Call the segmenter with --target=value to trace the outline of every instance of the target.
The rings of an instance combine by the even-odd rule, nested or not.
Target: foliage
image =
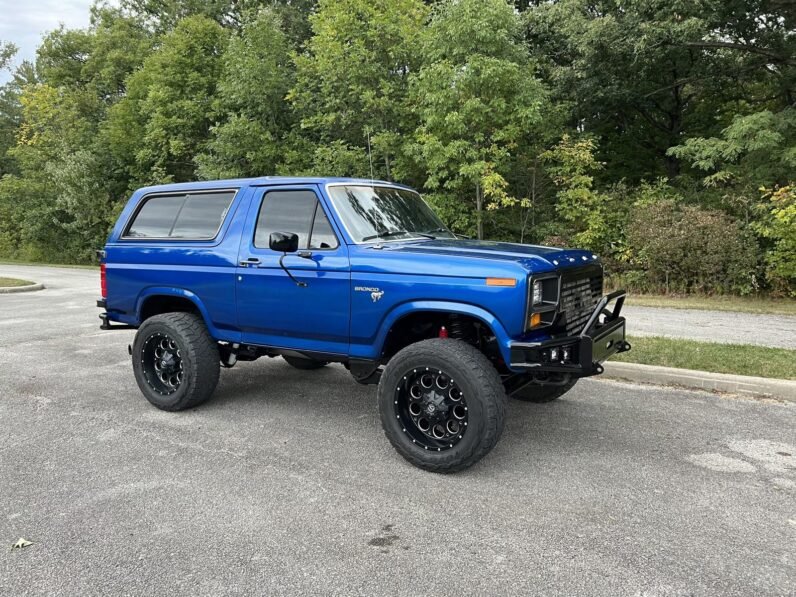
[[[59,28],[43,36],[35,61],[14,65],[15,47],[0,40],[0,69],[12,73],[0,90],[0,257],[89,263],[132,189],[155,182],[261,175],[348,175],[396,180],[420,188],[450,227],[467,235],[517,242],[552,242],[579,245],[599,253],[613,279],[638,290],[796,295],[793,180],[796,149],[796,8],[779,0],[270,0],[124,0],[93,5],[86,29]]]
[[[637,283],[640,290],[656,292],[710,292],[747,294],[756,290],[758,283],[756,272],[757,253],[752,239],[742,231],[736,222],[721,212],[677,203],[671,199],[648,203],[638,202],[632,211],[628,227],[628,244],[634,248],[635,255],[631,263],[635,272],[644,272]]]
[[[418,0],[320,0],[317,12],[310,17],[313,35],[308,42],[306,51],[296,57],[296,83],[288,95],[300,117],[300,127],[320,144],[338,143],[342,146],[365,149],[370,143],[378,175],[391,179],[400,139],[414,127],[413,119],[406,101],[409,75],[419,67],[418,47],[423,23],[426,17],[426,6]],[[329,160],[317,155],[305,166],[315,170]]]
[[[0,70],[4,70],[8,68],[11,61],[19,49],[14,45],[10,43],[0,40]]]
[[[181,20],[174,30],[165,35],[159,48],[144,61],[142,68],[131,75],[128,81],[129,94],[116,105],[110,124],[118,126],[113,117],[132,117],[133,130],[140,135],[132,139],[136,166],[142,174],[142,181],[155,182],[166,182],[190,180],[195,177],[194,157],[203,150],[207,143],[211,124],[210,109],[221,70],[221,56],[226,40],[226,33],[220,25],[203,16],[192,16]]]
[[[281,161],[283,137],[292,125],[292,115],[284,98],[293,83],[293,72],[291,68],[291,45],[282,28],[281,20],[274,11],[264,10],[253,20],[242,27],[239,35],[232,37],[222,59],[222,72],[213,106],[214,115],[219,121],[212,129],[212,138],[205,151],[198,156],[199,174],[206,179],[259,175],[264,172],[274,172]]]
[[[545,92],[543,86],[535,77],[529,54],[519,37],[519,23],[511,7],[503,0],[462,0],[440,4],[429,27],[424,43],[424,66],[413,81],[412,97],[419,113],[421,122],[416,134],[415,157],[424,164],[428,175],[427,187],[441,193],[472,202],[475,209],[475,221],[464,229],[483,239],[483,211],[516,205],[520,202],[510,191],[507,179],[512,153],[525,138],[533,136],[541,121]]]
[[[672,179],[682,172],[680,161],[667,149],[681,144],[684,137],[712,136],[735,116],[762,102],[781,108],[792,105],[796,48],[794,10],[776,0],[652,0],[620,2],[613,0],[556,0],[525,12],[527,35],[553,81],[555,100],[572,102],[573,123],[603,138],[601,160],[607,163],[606,175],[635,182],[664,175]]]
[[[592,138],[574,139],[565,134],[560,142],[540,155],[541,160],[548,164],[548,173],[559,190],[557,194],[557,210],[562,219],[571,225],[574,230],[578,231],[577,237],[585,240],[589,236],[588,231],[593,228],[600,209],[600,195],[593,190],[594,182],[593,174],[603,167],[593,156],[597,143]]]
[[[709,173],[703,180],[706,186],[714,186],[742,181],[752,185],[786,181],[779,177],[796,168],[796,108],[789,108],[777,113],[766,110],[746,115],[737,115],[731,124],[722,131],[721,137],[701,138],[697,137],[686,140],[682,145],[670,148],[669,154],[689,161],[694,168]]]
[[[774,288],[778,291],[796,297],[796,185],[792,184],[774,189],[763,189],[765,199],[769,200],[769,210],[766,216],[756,223],[756,228],[760,233],[762,237],[770,241],[770,248],[766,251],[765,258],[768,264],[767,275]]]
[[[20,101],[23,89],[27,85],[35,83],[35,76],[32,65],[28,62],[24,62],[13,74],[11,80],[5,85],[0,88],[0,177],[16,170],[13,158],[8,154],[16,145],[18,129],[22,123],[22,109]],[[9,61],[13,54],[9,49],[8,54]]]

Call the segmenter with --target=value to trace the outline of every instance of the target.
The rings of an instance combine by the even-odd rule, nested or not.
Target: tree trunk
[[[476,184],[476,204],[477,226],[477,236],[478,240],[483,240],[483,216],[482,212],[483,208],[483,200],[480,182]]]

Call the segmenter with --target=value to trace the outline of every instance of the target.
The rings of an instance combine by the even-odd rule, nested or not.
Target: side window
[[[150,238],[184,240],[211,240],[219,231],[236,191],[209,192],[166,195],[148,197],[135,215],[124,236],[128,238]]]
[[[258,248],[268,248],[271,233],[275,232],[296,233],[299,238],[299,248],[311,248],[324,249],[337,247],[338,243],[330,224],[323,211],[314,192],[307,190],[268,191],[264,196],[260,209],[255,230],[254,245]]]
[[[215,237],[223,222],[235,192],[214,192],[189,195],[172,228],[170,237],[184,239],[205,239]]]
[[[332,249],[338,247],[338,243],[337,238],[325,213],[320,204],[317,204],[309,245],[309,249]]]
[[[125,236],[137,238],[164,238],[168,237],[174,222],[187,196],[183,195],[169,195],[167,196],[157,196],[146,199],[126,231]]]

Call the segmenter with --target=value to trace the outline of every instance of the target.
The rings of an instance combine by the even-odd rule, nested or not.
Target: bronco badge
[[[353,289],[356,291],[363,292],[370,292],[371,299],[374,303],[380,300],[384,294],[384,291],[378,288],[372,287],[357,286]]]

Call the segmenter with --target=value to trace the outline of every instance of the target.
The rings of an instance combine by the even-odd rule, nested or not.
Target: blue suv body
[[[462,239],[450,232],[413,189],[393,183],[355,179],[265,177],[156,186],[138,189],[128,201],[102,252],[102,329],[139,328],[132,351],[135,376],[144,394],[158,407],[173,410],[194,406],[210,396],[203,387],[216,382],[197,378],[201,368],[227,366],[265,356],[282,356],[293,365],[308,370],[332,362],[343,363],[359,382],[384,385],[396,356],[403,354],[398,378],[409,379],[404,390],[385,390],[382,420],[396,418],[401,431],[384,428],[401,455],[424,469],[448,472],[469,466],[489,450],[500,429],[480,437],[472,428],[474,411],[498,411],[506,394],[534,403],[559,397],[580,378],[602,372],[601,361],[627,348],[624,319],[620,315],[624,292],[602,297],[602,269],[598,257],[587,251]],[[434,358],[454,347],[432,378],[405,376],[423,357],[411,354],[431,347]],[[457,383],[452,373],[469,367],[486,368],[491,380],[463,379]],[[192,333],[202,335],[197,345],[210,344],[210,357],[191,351]],[[456,397],[465,390],[457,384],[468,385],[469,401]],[[487,381],[491,391],[478,387]]]

